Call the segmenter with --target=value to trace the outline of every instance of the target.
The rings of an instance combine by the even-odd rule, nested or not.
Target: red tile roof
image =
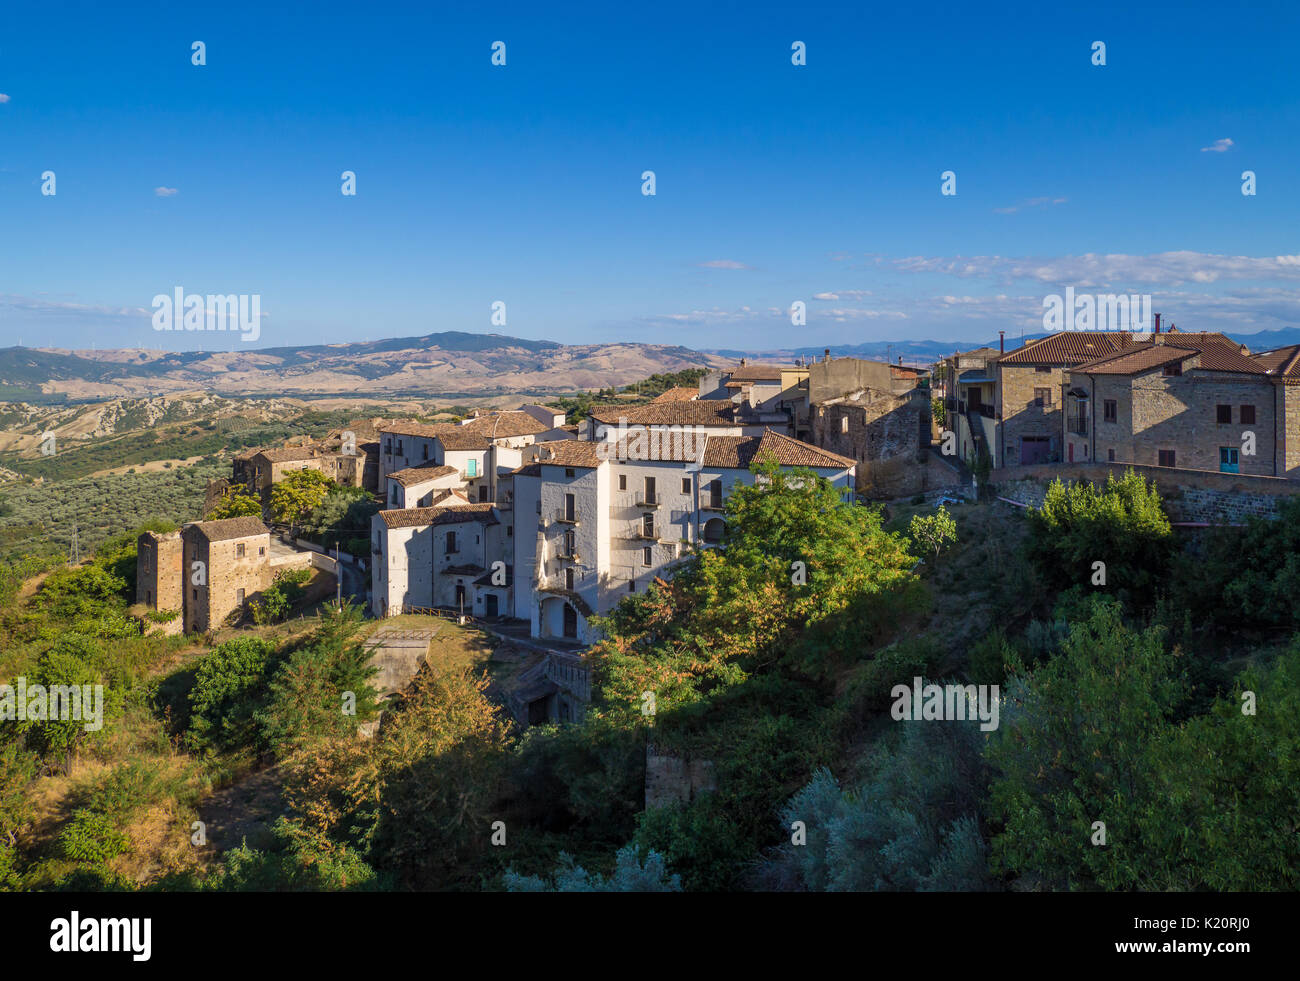
[[[1029,341],[1021,347],[998,358],[1000,364],[1056,365],[1061,366],[1078,364],[1120,351],[1133,344],[1132,334],[1125,332],[1079,331],[1063,331],[1044,338]]]
[[[678,386],[667,390],[652,400],[652,404],[671,402],[689,401],[698,399],[699,394],[697,388],[693,387]]]
[[[1144,342],[1135,345],[1124,351],[1114,353],[1071,367],[1071,373],[1104,374],[1115,374],[1119,375],[1134,374],[1165,365],[1187,360],[1197,356],[1197,350],[1173,346],[1159,345],[1152,342]]]
[[[452,506],[386,510],[378,512],[380,518],[388,528],[418,527],[469,522],[488,524],[496,524],[499,520],[495,512],[495,505],[491,503],[480,503]]]
[[[1253,359],[1272,375],[1288,378],[1300,378],[1300,345],[1292,345],[1253,356]]]
[[[389,479],[394,480],[404,487],[458,473],[457,469],[449,466],[433,466],[431,467],[410,467],[388,474]]]
[[[259,517],[251,516],[241,516],[232,518],[192,523],[191,527],[210,542],[223,541],[269,534],[269,530]]]
[[[699,450],[703,449],[703,465],[710,468],[748,469],[755,458],[769,453],[780,465],[818,468],[841,469],[856,466],[856,461],[768,429],[760,436],[685,434],[688,438],[664,438],[655,444],[654,462],[693,462],[699,458]],[[636,461],[626,445],[636,437],[627,437],[609,449],[611,459]]]
[[[735,425],[733,404],[728,399],[708,400],[697,400],[653,403],[636,406],[605,406],[594,408],[589,412],[590,417],[597,422],[616,426],[620,420],[625,420],[627,425],[669,425],[722,427]]]

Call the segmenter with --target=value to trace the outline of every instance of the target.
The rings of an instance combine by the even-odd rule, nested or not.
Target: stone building
[[[265,496],[289,472],[308,469],[319,471],[338,484],[354,487],[363,487],[366,459],[362,452],[347,454],[313,444],[305,446],[258,450],[246,459],[237,458],[234,467],[234,482],[246,486],[252,493]]]
[[[928,441],[929,401],[927,391],[915,388],[900,394],[866,388],[815,403],[812,413],[812,442],[823,449],[857,461],[856,488],[858,492],[878,497],[897,497],[922,492],[927,469],[921,464],[922,448]]]
[[[161,533],[146,531],[139,536],[137,542],[137,576],[136,591],[137,601],[155,610],[183,611],[183,544],[180,531]],[[177,630],[181,626],[178,619]]]
[[[218,627],[274,582],[277,573],[296,568],[311,568],[311,553],[272,544],[267,527],[256,517],[247,516],[220,520],[190,523],[177,532],[162,535],[145,531],[137,541],[137,601],[155,610],[178,610],[182,614],[173,630],[204,631]]]
[[[990,451],[994,467],[1061,462],[1066,452],[1062,436],[1064,424],[1061,400],[1063,387],[1070,369],[1086,362],[1124,351],[1134,342],[1131,334],[1118,332],[1065,331],[1030,341],[1020,348],[998,358],[996,394],[989,431],[995,434]],[[990,410],[981,410],[986,417]]]
[[[1221,335],[1209,340],[1190,339],[1188,334],[1172,334],[1133,344],[1123,351],[1077,365],[1066,374],[1062,435],[1066,462],[1112,462],[1258,475],[1284,475],[1285,465],[1279,458],[1275,433],[1281,431],[1277,392],[1284,389],[1271,378],[1267,367]]]

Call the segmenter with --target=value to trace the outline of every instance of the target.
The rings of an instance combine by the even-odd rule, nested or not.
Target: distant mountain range
[[[629,343],[579,345],[455,331],[356,343],[308,345],[219,352],[171,352],[138,349],[76,350],[13,347],[0,350],[0,400],[38,402],[91,400],[202,391],[224,396],[415,395],[429,398],[526,394],[539,397],[629,384],[654,374],[694,367],[723,368],[746,356],[752,360],[821,359],[827,346],[809,346],[780,351],[694,350],[683,346]],[[959,349],[979,348],[980,343],[924,340],[885,340],[830,346],[831,355],[928,364]],[[1256,353],[1300,342],[1300,327],[1234,336]],[[1007,337],[1008,350],[1020,345],[1021,336]],[[997,347],[995,337],[983,345]]]
[[[310,345],[223,352],[172,352],[132,349],[90,351],[15,347],[0,350],[0,399],[30,401],[77,400],[203,391],[229,396],[356,394],[442,396],[535,393],[539,396],[629,384],[656,373],[729,364],[729,359],[679,346],[632,343],[569,345],[489,334],[446,332],[358,343]]]
[[[731,359],[742,357],[775,359],[788,358],[821,359],[828,348],[833,357],[855,357],[867,359],[896,361],[901,356],[905,362],[927,364],[960,350],[964,351],[982,347],[999,348],[999,338],[995,336],[985,341],[884,340],[851,345],[837,344],[761,352],[749,352],[733,349],[712,350],[708,353]],[[1300,344],[1300,328],[1289,327],[1248,334],[1228,334],[1234,339],[1248,346],[1254,354],[1294,344]],[[1050,335],[1044,332],[1022,335],[1009,332],[1005,339],[1007,350],[1013,350],[1025,342]]]

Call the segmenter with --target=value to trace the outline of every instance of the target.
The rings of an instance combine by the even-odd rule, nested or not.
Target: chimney
[[[746,360],[743,356],[740,361],[740,366],[743,367],[746,365]]]
[[[824,351],[824,361],[829,363],[830,357],[830,349],[826,348]]]
[[[1000,340],[1000,353],[1005,355],[1005,330],[999,330]]]
[[[1161,316],[1160,313],[1154,313],[1154,332],[1157,336],[1160,332]]]

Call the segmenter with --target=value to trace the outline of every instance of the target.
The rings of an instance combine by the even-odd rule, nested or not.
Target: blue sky
[[[1298,5],[1002,5],[720,4],[302,4],[279,14],[261,4],[126,4],[10,5],[0,44],[0,346],[225,348],[363,340],[458,329],[578,343],[629,341],[756,349],[900,339],[977,340],[1039,329],[1043,296],[1064,290],[1151,293],[1155,308],[1183,328],[1248,332],[1300,324],[1300,87],[1295,69]],[[179,287],[190,293],[258,293],[264,320],[256,346],[229,332],[161,333],[150,328],[151,298]],[[792,301],[807,303],[808,325],[790,326]],[[957,195],[940,195],[942,171],[957,173]],[[357,173],[356,197],[340,194],[342,171]],[[506,42],[506,66],[491,65],[491,42]],[[792,42],[806,42],[807,66],[791,65]],[[656,196],[641,195],[641,173],[656,171]],[[1243,170],[1257,174],[1257,195],[1241,194]],[[506,302],[506,326],[491,326],[491,305]],[[190,64],[194,40],[205,42],[207,65]],[[1106,66],[1091,64],[1093,41],[1106,42]],[[42,195],[42,172],[56,173],[56,195]]]

